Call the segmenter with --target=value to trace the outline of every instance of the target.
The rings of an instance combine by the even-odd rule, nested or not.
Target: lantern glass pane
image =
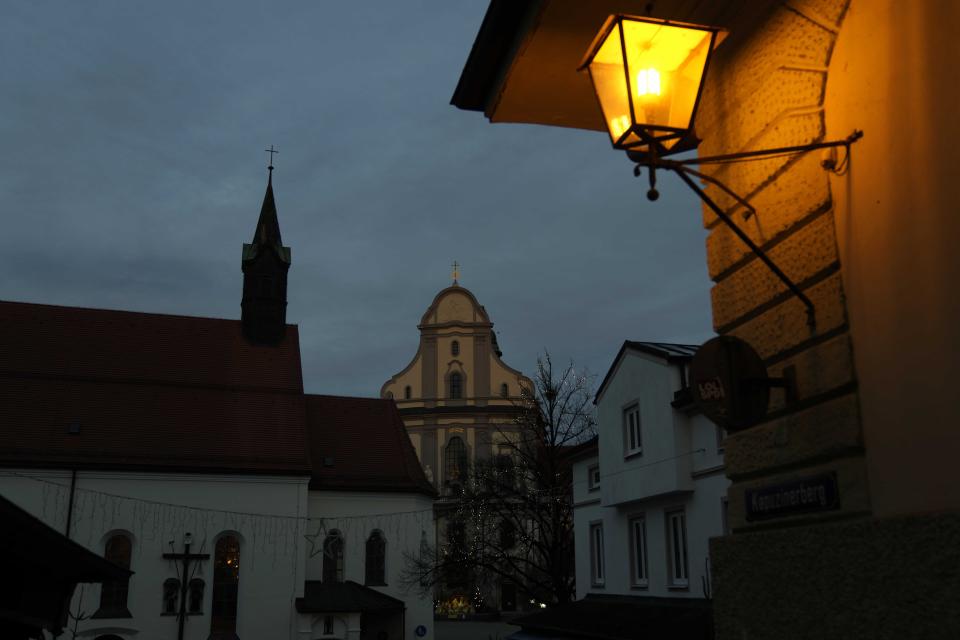
[[[712,31],[623,18],[622,24],[626,51],[631,96],[637,125],[654,130],[650,132],[659,137],[656,128],[670,128],[673,132],[664,131],[663,135],[675,135],[676,130],[687,130],[690,125],[713,35]]]
[[[619,25],[615,25],[611,30],[590,63],[588,69],[603,112],[603,116],[613,143],[617,144],[618,140],[630,129],[632,125],[623,60]]]

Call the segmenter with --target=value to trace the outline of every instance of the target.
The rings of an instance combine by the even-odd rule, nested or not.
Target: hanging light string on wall
[[[432,507],[424,509],[356,515],[333,516],[329,515],[313,517],[263,513],[201,507],[146,499],[109,493],[93,489],[88,489],[77,487],[74,491],[107,498],[135,502],[148,505],[222,514],[243,517],[268,518],[287,520],[294,520],[307,522],[317,520],[344,520],[367,519],[379,517],[404,516],[408,515],[428,513],[433,511]],[[9,470],[2,470],[0,475],[10,475],[52,486],[67,491],[69,487],[54,481],[23,474]]]
[[[745,218],[757,213],[746,200],[716,178],[695,170],[690,166],[724,164],[799,155],[813,150],[844,147],[847,153],[840,166],[833,159],[823,163],[824,168],[839,173],[847,169],[851,145],[862,137],[862,131],[856,130],[846,139],[669,161],[663,156],[696,149],[700,142],[694,130],[694,120],[701,97],[708,67],[714,51],[725,32],[720,28],[626,15],[611,15],[600,29],[579,68],[589,74],[613,147],[626,151],[631,161],[635,162],[634,175],[639,177],[645,166],[649,179],[648,200],[657,200],[656,171],[660,169],[675,172],[738,238],[769,268],[806,307],[810,327],[815,329],[815,307],[803,292],[696,182],[696,178],[716,187],[746,209]]]

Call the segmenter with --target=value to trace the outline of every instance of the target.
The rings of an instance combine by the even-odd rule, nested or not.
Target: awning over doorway
[[[346,581],[338,583],[323,583],[319,581],[305,581],[304,597],[296,599],[295,606],[299,613],[350,612],[375,613],[402,612],[405,608],[404,602],[368,587],[352,581]]]
[[[0,635],[4,640],[37,637],[42,628],[58,635],[66,621],[68,607],[77,583],[95,583],[128,578],[132,572],[109,562],[61,534],[10,501],[0,496],[0,564],[3,582],[0,586]]]
[[[577,638],[601,640],[630,640],[674,637],[695,640],[708,640],[713,638],[711,603],[700,598],[665,598],[657,597],[588,595],[584,599],[516,618],[509,622],[523,629],[508,637],[512,640],[552,640]]]

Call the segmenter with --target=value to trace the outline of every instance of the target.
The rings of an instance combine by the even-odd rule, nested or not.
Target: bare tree
[[[499,429],[493,443],[493,455],[466,468],[461,482],[451,488],[454,499],[446,540],[438,541],[438,548],[421,547],[418,556],[407,555],[403,582],[426,593],[437,585],[473,583],[476,592],[490,592],[494,580],[514,582],[527,596],[541,602],[565,603],[572,599],[574,592],[573,524],[570,451],[594,435],[597,429],[592,403],[593,377],[578,371],[571,362],[561,370],[556,370],[548,352],[538,359],[532,386],[522,384],[515,420]]]

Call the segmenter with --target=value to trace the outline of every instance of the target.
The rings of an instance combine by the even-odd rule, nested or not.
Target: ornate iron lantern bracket
[[[823,161],[824,168],[838,173],[842,172],[848,161],[851,145],[863,136],[863,131],[855,130],[851,135],[842,140],[819,142],[801,145],[678,160],[664,159],[659,152],[667,152],[652,137],[648,141],[648,151],[644,153],[628,151],[627,156],[635,163],[634,176],[640,176],[643,167],[647,167],[650,183],[647,197],[652,201],[660,197],[656,187],[656,169],[672,170],[690,187],[724,224],[728,226],[806,307],[809,327],[815,328],[815,306],[803,292],[736,223],[730,214],[717,204],[693,178],[698,178],[717,187],[745,208],[745,217],[756,214],[755,208],[718,179],[691,168],[692,165],[720,164],[738,162],[758,158],[796,155],[819,149],[842,147],[846,148],[846,156],[839,166],[833,161]]]

